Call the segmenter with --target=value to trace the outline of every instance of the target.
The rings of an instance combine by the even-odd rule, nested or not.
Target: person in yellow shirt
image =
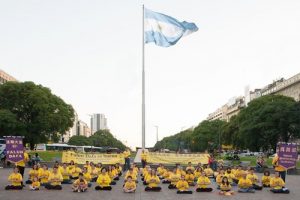
[[[34,177],[37,176],[38,176],[39,170],[38,169],[38,165],[36,164],[34,164],[32,168],[29,172],[29,176],[28,180],[24,183],[29,184],[31,184],[33,180]]]
[[[71,160],[68,166],[68,167],[70,171],[73,170],[75,163],[73,160]]]
[[[115,167],[118,172],[118,175],[121,176],[122,176],[122,168],[118,162],[117,164],[116,162]]]
[[[111,180],[110,186],[111,185],[116,185],[116,181],[114,181],[115,178],[119,178],[118,177],[116,173],[117,172],[113,170],[111,165],[108,166],[108,171],[107,172]]]
[[[70,168],[71,178],[72,179],[78,179],[79,173],[83,172],[82,171],[78,166],[78,164],[76,163],[74,163],[74,168],[73,166],[71,170]]]
[[[176,173],[180,175],[181,178],[181,175],[184,175],[185,177],[186,173],[183,169],[181,165],[180,167],[179,163],[177,167]]]
[[[96,182],[99,172],[98,168],[95,168],[97,167],[93,164],[91,164],[91,173],[90,171],[91,177],[92,177],[91,182]]]
[[[110,186],[111,180],[107,172],[106,168],[102,168],[101,170],[101,174],[98,176],[97,181],[96,181],[98,185],[95,188],[95,190],[110,190],[113,188]]]
[[[115,166],[116,165],[111,165],[111,169],[113,177],[114,177],[113,180],[118,181],[119,179],[119,173]]]
[[[252,185],[253,189],[258,190],[262,190],[262,186],[258,185],[259,183],[259,182],[258,178],[256,174],[254,174],[254,170],[252,167],[249,171],[249,172],[246,177],[246,179],[249,179],[252,183]]]
[[[270,182],[271,178],[270,173],[267,169],[265,172],[264,170],[264,175],[262,176],[262,180],[261,180],[263,187],[270,187]]]
[[[38,177],[40,181],[42,186],[44,186],[48,183],[48,179],[50,174],[50,170],[49,172],[48,167],[45,163],[42,168],[43,169],[39,171]]]
[[[148,185],[147,187],[146,185],[145,191],[161,191],[161,187],[158,186],[159,182],[160,184],[160,180],[159,178],[156,174],[156,171],[154,170],[152,170],[150,174],[146,179],[146,181]]]
[[[195,170],[195,167],[193,167],[191,162],[188,162],[188,166],[186,168],[186,172],[189,170],[193,171],[192,172],[192,174]]]
[[[239,187],[238,192],[243,193],[255,193],[255,191],[252,186],[252,183],[250,179],[247,179],[247,174],[244,172],[241,176],[240,180],[239,178],[238,187]]]
[[[275,171],[280,173],[279,174],[279,175],[283,180],[285,183],[286,179],[285,181],[286,175],[286,168],[282,167],[284,166],[279,165],[279,158],[278,154],[276,154],[273,159],[272,161],[272,165],[273,165]]]
[[[136,190],[136,185],[135,181],[133,181],[131,176],[128,176],[127,179],[126,183],[124,184],[123,191],[126,193],[134,193]]]
[[[48,180],[48,184],[46,184],[45,188],[49,190],[62,190],[61,182],[63,181],[63,178],[61,174],[58,170],[58,168],[59,167],[55,166],[54,165],[53,170],[50,174]]]
[[[202,173],[203,170],[202,167],[200,167],[196,168],[196,170],[194,171],[194,175],[196,179],[198,179]]]
[[[213,170],[208,166],[210,165],[205,165],[205,167],[204,171],[207,177],[209,178],[213,178],[213,174],[214,174]]]
[[[280,176],[280,173],[277,171],[276,171],[274,176],[275,177],[271,178],[270,183],[271,190],[270,191],[274,193],[283,193],[287,194],[291,192],[286,188],[283,186],[285,186],[285,182],[283,180]]]
[[[238,168],[234,170],[234,175],[236,177],[232,180],[236,183],[240,182],[239,181],[245,173],[245,172],[242,168],[242,166],[238,166]]]
[[[8,180],[11,184],[6,186],[5,189],[6,190],[22,190],[23,186],[22,185],[22,176],[19,172],[19,168],[17,167],[16,166],[13,170],[13,172],[9,175]]]
[[[234,173],[233,173],[231,168],[229,167],[228,167],[224,175],[225,176],[227,177],[229,182],[231,185],[232,186],[236,186],[238,182],[238,179],[236,178]]]
[[[86,164],[82,167],[86,167],[89,173],[91,170],[91,166],[89,161],[86,161]]]
[[[234,191],[230,190],[232,189],[232,186],[230,184],[230,182],[229,182],[227,177],[225,175],[222,179],[220,186],[220,190],[219,194],[222,195],[229,196],[234,194]]]
[[[143,179],[144,181],[143,180],[143,185],[148,185],[148,183],[146,181],[147,179],[151,174],[152,169],[151,169],[149,165],[149,168],[146,169],[149,171],[145,171]]]
[[[148,156],[148,153],[143,149],[140,156],[141,161],[143,169],[147,164]]]
[[[220,186],[222,182],[222,180],[225,175],[224,170],[221,169],[219,173],[216,178],[217,188],[218,189],[220,189]]]
[[[189,185],[188,180],[187,182],[185,178],[187,178],[183,175],[182,174],[180,180],[176,183],[177,193],[178,194],[190,194],[194,193],[190,190],[189,189]]]
[[[40,187],[40,183],[37,176],[34,176],[32,180],[32,182],[30,186],[30,190],[37,191],[35,190],[39,190]]]
[[[202,172],[201,176],[198,178],[197,183],[197,187],[196,191],[199,192],[211,192],[213,189],[210,187],[209,187],[211,183],[210,179],[206,176],[205,172]]]
[[[131,153],[129,149],[126,149],[123,153],[123,154],[125,161],[124,167],[124,171],[127,171],[130,167],[130,159]]]
[[[169,179],[170,183],[168,187],[170,189],[176,189],[176,185],[177,183],[180,179],[181,175],[177,173],[177,169],[175,168],[174,168],[172,173],[170,173]]]
[[[63,177],[62,185],[63,184],[71,184],[72,182],[70,178],[71,174],[69,169],[67,165],[67,163],[63,163],[63,165],[59,170]]]
[[[83,192],[87,191],[88,187],[88,184],[87,179],[86,181],[83,175],[83,173],[79,173],[79,176],[77,180],[75,180],[72,186],[73,193],[74,192]]]
[[[195,186],[195,177],[192,172],[193,171],[189,169],[187,172],[186,176],[185,174],[185,179],[188,183],[190,186]]]
[[[134,181],[137,182],[137,173],[132,169],[134,168],[130,168],[129,171],[126,172],[125,177],[125,181],[126,181],[128,176],[131,176]]]
[[[162,183],[165,184],[170,184],[171,182],[169,179],[170,176],[172,172],[166,169],[165,170],[165,171],[163,175],[162,176],[163,180],[162,178]]]
[[[86,167],[83,167],[83,170],[81,174],[82,174],[83,178],[87,183],[88,187],[91,187],[92,186],[91,181],[92,178],[91,175]],[[80,173],[79,174],[80,176]]]
[[[24,146],[23,152],[24,150],[23,158],[24,159],[20,161],[15,164],[18,168],[19,169],[19,173],[20,173],[23,179],[24,176],[25,168],[26,164],[29,160],[29,156],[27,152],[26,153],[26,149]],[[23,185],[23,182],[20,184]]]

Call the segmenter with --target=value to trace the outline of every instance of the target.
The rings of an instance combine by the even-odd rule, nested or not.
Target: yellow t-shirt
[[[199,189],[200,188],[207,188],[208,185],[212,183],[211,182],[208,177],[204,176],[206,177],[200,176],[198,179],[197,184]]]
[[[21,174],[19,173],[13,173],[15,172],[11,173],[9,177],[8,176],[8,181],[10,181],[13,186],[21,186],[22,178]]]
[[[63,176],[63,180],[69,180],[70,178],[70,174],[71,176],[70,171],[68,168],[63,168],[63,167],[59,170],[62,176]]]
[[[245,177],[250,180],[251,180],[252,184],[257,184],[258,180],[258,179],[257,175],[253,174],[249,174]]]
[[[195,170],[196,169],[192,166],[187,166],[186,169],[186,171],[191,170],[193,173]]]
[[[91,167],[91,173],[90,173],[92,178],[93,178],[97,177],[99,172],[97,168],[92,169]]]
[[[136,174],[133,170],[133,172],[127,171],[126,176],[125,174],[125,178],[126,180],[128,176],[131,176],[134,181],[137,180],[137,172]]]
[[[282,189],[282,186],[283,188],[285,184],[282,178],[278,177],[274,177],[272,178],[271,178],[270,182],[270,186],[275,189]]]
[[[148,183],[148,185],[150,188],[155,187],[157,187],[160,182],[160,180],[158,176],[148,176],[146,180],[146,183]]]
[[[272,161],[272,165],[275,166],[275,171],[280,171],[278,172],[286,171],[286,169],[282,166],[278,164],[279,158],[277,154],[273,159]]]
[[[130,157],[131,154],[130,151],[124,151],[123,154],[124,158],[126,158]]]
[[[180,179],[180,175],[178,174],[174,174],[173,172],[170,176],[170,178],[169,178],[171,182],[171,184],[176,185],[177,183]]]
[[[224,184],[221,183],[220,186],[220,190],[223,191],[227,191],[231,190],[231,186],[229,183],[228,185]]]
[[[210,177],[213,176],[213,170],[210,168],[206,168],[207,169],[204,169],[205,174],[206,172],[206,176]]]
[[[83,183],[81,182],[80,179],[76,179],[73,184],[75,185],[79,185]],[[85,179],[84,180],[83,178],[83,182],[86,186],[88,183]]]
[[[34,177],[38,177],[39,171],[40,170],[36,170],[32,169],[29,171],[29,179],[32,180],[33,180]]]
[[[32,182],[31,186],[35,188],[40,188],[40,182],[38,181],[34,182]]]
[[[246,178],[247,179],[241,178],[238,183],[239,188],[245,189],[251,187],[252,185],[252,184],[251,180]]]
[[[176,188],[180,191],[185,191],[189,189],[189,186],[187,181],[183,180],[179,180],[176,185]]]
[[[46,170],[42,169],[39,173],[38,177],[39,177],[41,183],[43,184],[48,182],[48,179],[50,174],[49,170]]]
[[[226,176],[228,180],[229,183],[232,183],[234,178],[235,179],[236,179],[235,175],[232,173],[228,173],[226,172],[224,176]]]
[[[145,153],[141,153],[141,160],[147,161],[148,157],[148,155],[145,151]]]
[[[124,184],[124,188],[128,189],[129,190],[136,189],[136,185],[135,181],[128,182],[128,181]]]
[[[270,185],[270,182],[271,178],[272,177],[268,176],[263,175],[262,178],[262,184],[266,185]]]
[[[61,174],[62,173],[57,172],[55,175],[52,171],[52,173],[50,173],[48,180],[48,181],[52,186],[61,185],[62,180],[63,182],[63,178]]]
[[[234,174],[236,179],[239,180],[243,177],[242,176],[245,172],[246,171],[242,170],[237,169],[237,171],[236,169]]]
[[[185,176],[185,180],[189,183],[190,183],[194,182],[195,178],[193,174],[186,174]]]
[[[16,166],[25,167],[26,162],[30,161],[29,160],[29,156],[28,153],[24,152],[24,159],[16,163]]]
[[[91,166],[90,165],[86,165],[86,164],[82,167],[86,167],[88,172],[91,172]]]
[[[83,174],[84,179],[88,182],[90,182],[92,178],[90,173],[88,172],[84,173]]]
[[[200,177],[201,173],[201,171],[196,171],[198,170],[194,171],[194,175],[196,178]]]
[[[102,175],[104,174],[100,174],[98,177],[96,182],[97,182],[100,187],[106,187],[110,185],[111,181],[110,176],[109,178],[108,174]]]
[[[216,182],[219,186],[220,185],[224,176],[224,174],[218,174],[216,178]]]
[[[71,171],[70,169],[71,176],[73,177],[77,177],[80,175],[78,174],[82,172],[82,170],[78,167],[74,167]]]

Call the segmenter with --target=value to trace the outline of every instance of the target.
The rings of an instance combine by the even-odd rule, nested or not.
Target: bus
[[[103,148],[102,147],[88,146],[76,146],[77,151],[80,152],[92,152],[103,153],[105,152]]]
[[[77,146],[65,144],[55,143],[53,144],[37,144],[35,148],[36,151],[62,151],[73,150],[77,150]]]

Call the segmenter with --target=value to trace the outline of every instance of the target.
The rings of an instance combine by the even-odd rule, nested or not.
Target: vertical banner
[[[24,149],[22,137],[14,136],[6,136],[6,159],[11,162],[16,163],[24,159]]]
[[[291,143],[278,143],[278,155],[279,159],[278,164],[286,168],[287,169],[295,168],[296,167],[296,163],[298,158],[297,148],[297,144]]]

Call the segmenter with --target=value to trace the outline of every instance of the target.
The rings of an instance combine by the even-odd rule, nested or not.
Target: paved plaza
[[[71,189],[71,185],[63,185],[63,191],[48,191],[42,187],[40,191],[30,191],[28,185],[21,191],[5,191],[4,188],[7,184],[7,178],[12,169],[0,169],[0,199],[3,200],[78,200],[85,200],[83,199],[97,200],[101,199],[108,200],[178,200],[185,199],[189,200],[196,199],[210,200],[221,199],[246,200],[275,200],[279,199],[294,200],[299,200],[300,196],[300,176],[292,175],[287,176],[287,187],[291,190],[291,194],[274,194],[269,191],[269,189],[265,189],[261,191],[257,191],[253,194],[243,194],[237,193],[230,197],[218,195],[218,190],[214,189],[213,193],[198,193],[194,192],[193,194],[180,195],[176,194],[176,190],[169,190],[166,185],[162,184],[162,192],[145,192],[144,187],[141,182],[139,182],[136,193],[132,194],[127,194],[123,193],[122,188],[123,180],[118,181],[111,191],[94,191],[95,183],[86,193],[73,193]],[[212,187],[216,188],[215,182]],[[238,187],[234,187],[235,192]],[[29,169],[26,169],[26,175],[27,173]],[[25,178],[27,178],[27,174]]]

